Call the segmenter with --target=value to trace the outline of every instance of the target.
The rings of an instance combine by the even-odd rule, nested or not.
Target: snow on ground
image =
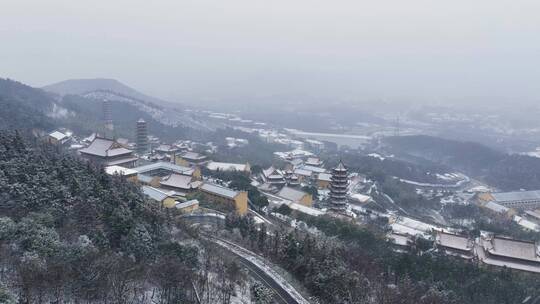
[[[382,161],[385,160],[385,157],[384,157],[377,153],[371,153],[366,155],[370,157],[376,158]]]
[[[444,180],[456,180],[456,184],[447,184],[429,183],[425,183],[404,179],[399,178],[399,181],[405,183],[417,186],[426,187],[449,188],[456,188],[461,186],[469,182],[470,180],[471,179],[467,176],[462,174],[457,173],[453,173],[454,177],[450,178],[450,177],[446,175],[448,174],[442,175],[437,174],[437,177],[442,176]]]

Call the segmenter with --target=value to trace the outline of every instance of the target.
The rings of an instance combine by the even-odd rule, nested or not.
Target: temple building
[[[114,140],[99,137],[95,137],[88,147],[79,150],[80,155],[95,165],[106,166],[111,166],[116,165],[128,168],[133,168],[138,158],[133,153],[133,151],[124,147]]]
[[[286,170],[284,173],[284,177],[286,181],[286,184],[291,187],[296,187],[300,186],[300,182],[299,178],[294,172],[290,170]]]
[[[137,122],[136,127],[136,141],[137,153],[142,154],[143,154],[149,151],[148,134],[147,128],[147,124],[143,119],[139,119]]]
[[[526,241],[513,239],[485,232],[481,232],[481,235],[478,239],[478,244],[477,249],[478,259],[485,264],[497,266],[504,266],[510,268],[533,272],[540,273],[540,253],[539,244],[532,241]]]
[[[141,183],[152,185],[154,187],[159,187],[160,182],[162,178],[166,177],[172,174],[177,174],[191,176],[196,180],[201,180],[201,174],[200,169],[181,166],[176,165],[168,162],[156,162],[149,164],[145,165],[134,168],[134,169],[138,174],[138,178]]]
[[[533,191],[525,191],[503,192],[495,193],[491,192],[479,193],[475,194],[474,199],[475,199],[482,204],[483,203],[493,202],[499,205],[517,210],[533,210],[540,207],[540,190],[535,190]]]
[[[466,236],[448,232],[442,231],[435,231],[435,243],[436,249],[449,255],[457,256],[466,259],[473,259],[474,255],[474,240]]]
[[[200,193],[203,194],[206,199],[212,201],[216,203],[226,204],[235,208],[236,212],[241,215],[245,215],[248,210],[248,195],[246,191],[238,191],[234,190],[214,184],[210,183],[203,183],[199,188]]]
[[[330,206],[332,210],[338,211],[342,211],[346,209],[347,205],[347,199],[348,177],[348,171],[341,161],[332,171],[330,186],[330,192],[329,196],[330,200]]]
[[[289,187],[285,186],[276,194],[277,196],[285,199],[290,201],[294,203],[298,203],[306,206],[311,207],[313,202],[313,198],[311,194]]]
[[[285,177],[282,171],[271,166],[267,169],[263,170],[262,175],[264,182],[270,185],[278,187],[284,186],[286,182]]]
[[[176,164],[183,166],[201,166],[207,163],[209,161],[208,160],[207,156],[199,153],[195,152],[188,151],[176,156]]]

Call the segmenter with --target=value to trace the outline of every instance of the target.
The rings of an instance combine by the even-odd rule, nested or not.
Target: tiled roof
[[[310,171],[317,173],[323,173],[327,171],[323,168],[318,167],[314,166],[306,165],[304,165],[299,168]]]
[[[295,169],[294,172],[294,174],[305,176],[310,176],[312,175],[312,171],[301,169]]]
[[[498,202],[517,201],[521,201],[540,200],[540,191],[536,190],[538,191],[523,191],[507,192],[495,193],[491,193],[491,196]]]
[[[499,256],[508,257],[525,260],[532,261],[540,262],[540,257],[538,256],[536,244],[534,242],[530,242],[508,239],[500,237],[494,236],[491,240],[491,248],[486,248],[490,253]]]
[[[347,170],[343,163],[341,162],[343,161],[340,161],[335,169],[336,170],[340,171],[344,171]]]
[[[228,198],[234,199],[238,194],[238,192],[234,190],[224,187],[209,183],[204,183],[200,188],[202,191],[221,196]]]
[[[496,212],[500,213],[504,213],[508,211],[510,209],[506,207],[496,203],[492,201],[490,201],[484,205],[484,207]]]
[[[176,174],[172,174],[168,176],[163,178],[160,182],[161,185],[166,186],[172,187],[174,188],[185,189],[187,190],[196,188],[197,184],[192,183],[192,178],[191,176]]]
[[[318,176],[318,180],[327,181],[331,181],[331,179],[332,175],[327,173],[319,173]]]
[[[176,201],[175,208],[180,209],[181,209],[193,206],[199,204],[199,201],[195,199],[193,200],[192,200],[184,202],[177,202]]]
[[[157,162],[135,168],[133,169],[140,173],[144,173],[160,169],[167,170],[176,173],[187,175],[192,175],[194,171],[194,169],[188,167],[180,166],[167,162]]]
[[[438,231],[436,237],[436,243],[442,246],[459,250],[468,251],[472,250],[473,246],[472,239],[471,241],[468,237],[454,234]]]
[[[296,202],[300,201],[307,193],[306,193],[302,191],[298,190],[288,187],[283,187],[277,194],[277,196]]]
[[[283,178],[283,173],[279,170],[278,170],[273,167],[269,167],[268,169],[264,170],[263,171],[263,175],[267,178]]]
[[[144,194],[155,200],[160,202],[162,201],[169,196],[167,193],[160,190],[156,188],[148,186],[143,186],[142,189]]]
[[[112,148],[115,142],[112,140],[101,138],[96,137],[88,147],[78,150],[82,153],[99,156],[104,157],[109,157],[132,153],[132,151],[128,149],[121,147],[116,148]]]
[[[109,166],[120,165],[128,163],[131,163],[136,161],[139,159],[136,157],[126,157],[128,158],[117,159],[110,161],[109,161],[104,165]]]
[[[58,131],[55,131],[51,133],[50,132],[49,136],[57,140],[62,140],[68,137],[67,135]]]
[[[194,152],[184,152],[186,153],[182,154],[182,158],[190,160],[199,160],[207,158],[205,157],[207,156]]]

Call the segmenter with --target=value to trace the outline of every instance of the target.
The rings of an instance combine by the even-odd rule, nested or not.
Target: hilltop
[[[147,95],[115,79],[105,78],[94,78],[92,79],[70,79],[44,86],[42,89],[46,91],[55,93],[62,96],[67,95],[81,95],[83,96],[93,92],[105,91],[114,92],[118,94],[141,100],[147,103],[152,103],[157,105],[178,106],[180,105],[172,103],[158,98]]]
[[[517,154],[510,154],[496,150],[478,143],[452,140],[429,136],[402,136],[384,138],[385,150],[407,159],[413,159],[417,162],[428,161],[454,168],[462,171],[473,177],[481,180],[502,190],[508,191],[513,190],[527,189],[531,190],[540,188],[540,178],[537,173],[540,169],[540,158]]]

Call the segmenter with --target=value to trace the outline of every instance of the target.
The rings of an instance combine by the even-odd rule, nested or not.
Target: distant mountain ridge
[[[505,153],[474,142],[465,142],[421,135],[410,136],[390,137],[382,139],[387,153],[402,156],[410,156],[421,159],[425,159],[460,170],[473,177],[481,180],[504,191],[515,191],[523,189],[530,190],[540,190],[540,158],[523,155]]]
[[[148,115],[157,122],[166,126],[175,127],[189,128],[207,131],[213,131],[216,127],[209,122],[202,120],[194,114],[189,112],[180,104],[170,102],[144,94],[130,87],[115,79],[103,78],[96,78],[94,79],[70,79],[46,86],[41,89],[72,100],[71,96],[83,97],[88,101],[95,101],[108,100],[114,103],[121,103],[133,107],[132,111],[140,111],[139,117],[144,117]],[[87,107],[84,100],[78,99],[78,107]],[[117,122],[121,115],[112,118]]]
[[[52,84],[42,87],[43,90],[55,93],[63,96],[66,95],[81,95],[83,96],[95,92],[113,92],[123,96],[131,97],[148,103],[164,106],[174,107],[176,108],[181,105],[144,94],[115,79],[103,78],[94,78],[92,79],[70,79]]]

